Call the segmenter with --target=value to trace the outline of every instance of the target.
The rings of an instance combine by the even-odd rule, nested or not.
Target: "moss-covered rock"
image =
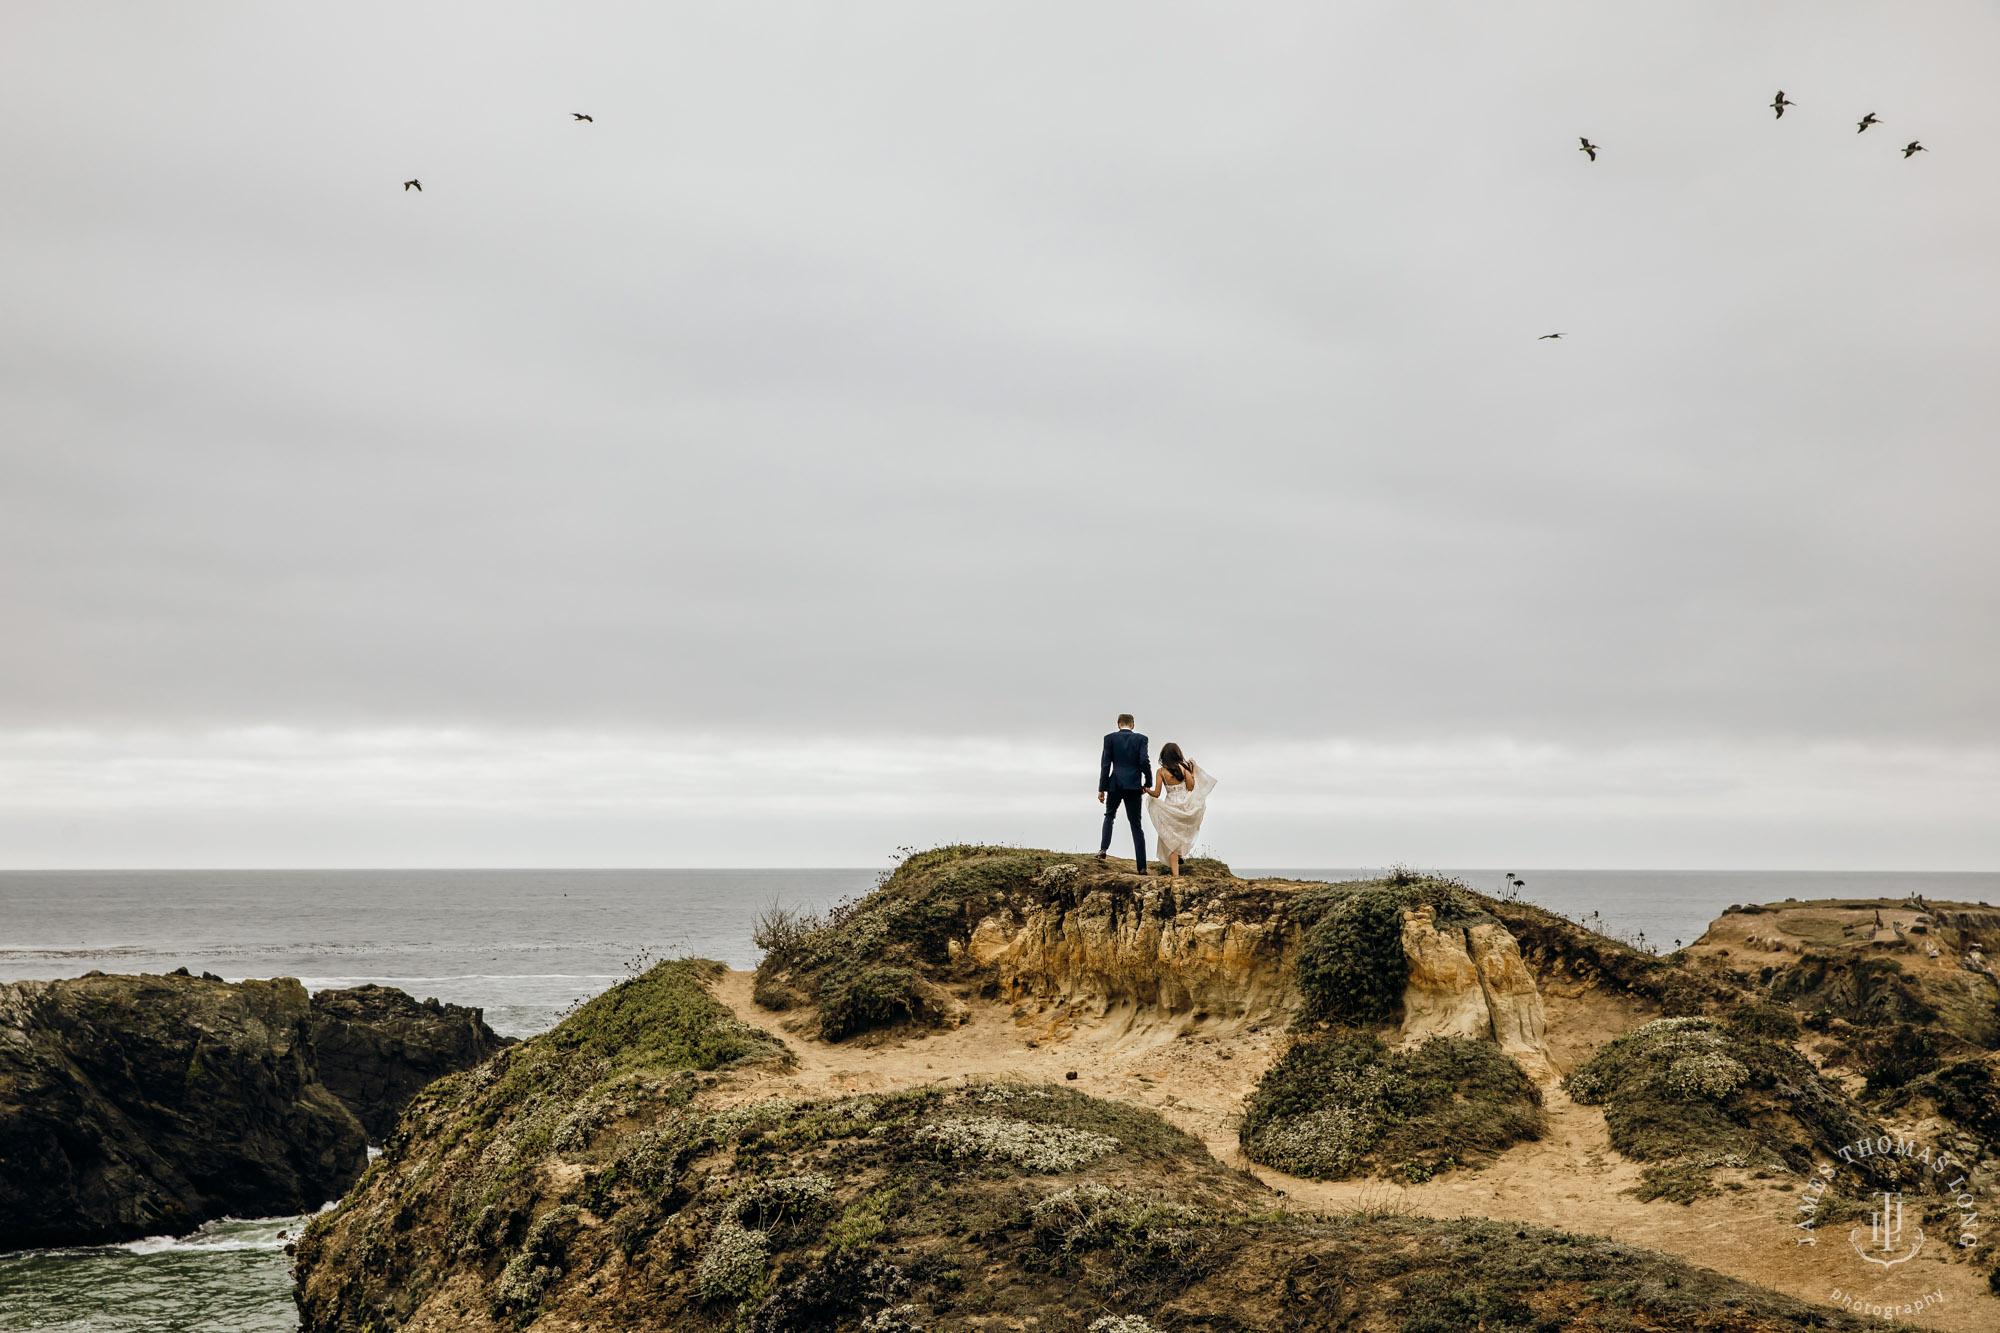
[[[307,991],[294,978],[232,982],[177,975],[106,976],[0,985],[0,1249],[125,1241],[149,1235],[186,1233],[211,1218],[309,1212],[345,1189],[365,1163],[366,1138],[357,1119],[316,1076]]]

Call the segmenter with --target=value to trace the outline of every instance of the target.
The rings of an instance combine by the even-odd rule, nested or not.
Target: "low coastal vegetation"
[[[1494,918],[1477,906],[1464,885],[1456,881],[1399,870],[1383,880],[1316,885],[1301,892],[1289,903],[1288,914],[1305,932],[1297,961],[1297,983],[1301,999],[1296,1021],[1305,1026],[1325,1022],[1378,1023],[1393,1019],[1400,1009],[1410,966],[1402,943],[1404,912],[1422,907],[1433,908],[1439,927],[1459,927]]]
[[[1246,1158],[1291,1174],[1322,1180],[1374,1173],[1416,1184],[1455,1167],[1477,1166],[1515,1143],[1540,1137],[1544,1124],[1539,1090],[1517,1064],[1489,1041],[1443,1037],[1398,1050],[1386,1041],[1400,1015],[1411,966],[1403,941],[1405,913],[1428,908],[1438,929],[1456,931],[1495,918],[1459,881],[1398,870],[1383,879],[1318,885],[1301,890],[1285,908],[1303,936],[1297,955],[1298,1002],[1291,1044],[1258,1082],[1238,1131]]]
[[[1366,1327],[1398,1333],[1695,1327],[1737,1333],[1860,1328],[1862,1323],[1635,1247],[1512,1223],[1410,1217],[1398,1209],[1309,1217],[1146,1107],[1045,1084],[937,1073],[938,1082],[834,1093],[776,1037],[737,1020],[712,994],[717,965],[686,960],[656,967],[581,1007],[557,1028],[421,1093],[356,1189],[299,1243],[299,1305],[307,1333],[599,1327],[777,1333],[1029,1328],[1075,1333]],[[1183,880],[1139,879],[1113,860],[971,844],[910,855],[869,894],[817,917],[770,910],[759,924],[754,999],[802,1041],[873,1044],[923,1038],[986,1000],[1011,1011],[1010,1040],[1043,1048],[1096,1021],[1181,1052],[1283,1035],[1240,1120],[1246,1158],[1299,1176],[1416,1182],[1485,1163],[1544,1132],[1541,984],[1624,1031],[1579,1059],[1567,1085],[1577,1103],[1602,1107],[1617,1151],[1645,1165],[1638,1201],[1691,1201],[1754,1176],[1797,1181],[1825,1153],[1880,1128],[1877,1115],[1937,1116],[1961,1146],[2000,1124],[1992,1057],[1911,1007],[1959,984],[1917,977],[1892,1005],[1831,983],[1779,984],[1790,958],[1753,971],[1714,946],[1661,957],[1529,905],[1412,872],[1335,886],[1240,880],[1208,861]],[[1855,1199],[1825,1196],[1823,1220],[1863,1215]],[[1880,983],[1880,967],[1819,973]]]
[[[1336,1031],[1296,1041],[1262,1078],[1252,1096],[1241,1126],[1241,1145],[1250,1160],[1308,1179],[1337,1179],[1370,1171],[1417,1184],[1453,1167],[1477,1165],[1515,1143],[1540,1137],[1544,1127],[1540,1092],[1514,1061],[1484,1040],[1438,1038],[1406,1051],[1389,1048],[1380,1038],[1364,1032]]]
[[[1389,1216],[1306,1217],[1145,1108],[1090,1097],[1063,1086],[979,1082],[812,1099],[740,1095],[752,1073],[784,1069],[783,1045],[743,1029],[705,995],[709,966],[682,962],[656,968],[552,1031],[426,1091],[376,1164],[337,1211],[313,1223],[298,1251],[299,1306],[307,1333],[357,1333],[411,1326],[492,1330],[556,1327],[899,1333],[954,1327],[1038,1327],[1070,1333],[1157,1333],[1178,1328],[1256,1330],[1360,1324],[1408,1333],[1481,1328],[1506,1333],[1585,1326],[1620,1333],[1690,1322],[1731,1333],[1862,1328],[1860,1322],[1632,1246],[1507,1223]]]
[[[1577,1103],[1603,1107],[1613,1147],[1634,1160],[1654,1164],[1642,1193],[1683,1201],[1714,1189],[1703,1182],[1716,1166],[1807,1174],[1843,1146],[1880,1132],[1836,1083],[1825,1078],[1782,1037],[1789,1016],[1769,1006],[1746,1006],[1735,1021],[1696,1016],[1658,1018],[1610,1041],[1567,1079],[1566,1090]],[[1864,1179],[1894,1186],[1897,1176],[1893,1158],[1863,1158],[1855,1167]]]

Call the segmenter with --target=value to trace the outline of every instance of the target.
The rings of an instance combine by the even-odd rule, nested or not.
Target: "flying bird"
[[[1787,107],[1797,104],[1787,98],[1783,90],[1778,90],[1774,101],[1771,105],[1775,112],[1776,118],[1782,118]]]
[[[1564,333],[1559,332],[1546,335],[1542,335],[1536,340],[1541,340],[1560,339],[1564,337]]]
[[[1929,151],[1921,145],[1919,141],[1913,140],[1908,143],[1903,150],[1903,156],[1907,159],[1915,153]]]
[[[1872,125],[1880,123],[1879,118],[1871,111],[1865,115],[1863,119],[1858,123],[1857,133],[1863,132]]]
[[[581,122],[589,122],[594,123],[593,116],[583,113],[571,113],[574,119]]]
[[[1580,151],[1585,152],[1593,162],[1597,160],[1598,147],[1590,142],[1586,137],[1580,136]]]
[[[413,188],[422,193],[422,186],[420,180],[412,179],[404,182],[403,187],[406,192]]]

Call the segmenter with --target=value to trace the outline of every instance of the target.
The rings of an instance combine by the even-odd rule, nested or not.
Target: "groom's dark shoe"
[[[1101,850],[1095,854],[1097,860],[1101,862],[1105,861],[1107,858],[1107,851]]]

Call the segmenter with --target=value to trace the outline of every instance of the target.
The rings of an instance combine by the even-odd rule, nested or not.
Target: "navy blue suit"
[[[1105,736],[1101,753],[1099,791],[1104,794],[1105,808],[1100,853],[1109,849],[1119,808],[1125,809],[1132,830],[1138,874],[1146,874],[1146,850],[1141,815],[1141,794],[1153,784],[1147,737],[1135,731],[1122,729]]]

